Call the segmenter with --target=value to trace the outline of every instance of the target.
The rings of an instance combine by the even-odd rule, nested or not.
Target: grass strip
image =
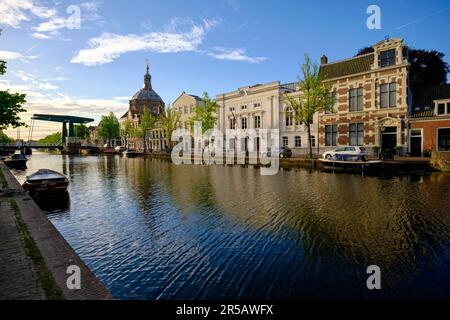
[[[27,226],[21,215],[19,207],[14,199],[10,199],[10,203],[14,213],[19,233],[25,249],[26,253],[32,262],[37,274],[38,281],[44,291],[47,300],[64,300],[63,292],[56,282],[52,274],[48,269],[39,249],[36,243],[30,234]]]
[[[3,173],[3,171],[4,170],[0,169],[0,181],[3,189],[5,189],[9,186],[8,185],[7,181]]]

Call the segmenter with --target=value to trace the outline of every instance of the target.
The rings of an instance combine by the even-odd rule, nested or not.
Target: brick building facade
[[[409,151],[412,156],[417,156],[428,155],[433,151],[450,151],[450,84],[434,86],[423,88],[418,88],[413,94],[413,109],[410,121],[409,144]]]
[[[336,100],[334,113],[323,112],[319,113],[319,142],[322,149],[330,149],[338,146],[357,145],[366,147],[371,154],[375,154],[381,149],[395,149],[403,153],[407,152],[408,140],[407,118],[408,114],[408,68],[407,49],[402,39],[387,39],[373,45],[373,52],[340,61],[328,63],[326,55],[321,58],[320,74],[323,79],[330,82]]]

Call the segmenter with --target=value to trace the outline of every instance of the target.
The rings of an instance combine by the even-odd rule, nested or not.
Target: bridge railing
[[[74,137],[66,137],[66,139],[65,143],[68,144],[82,144],[85,140],[84,138]]]
[[[63,144],[59,143],[39,143],[34,145],[28,146],[32,148],[35,147],[59,147]]]

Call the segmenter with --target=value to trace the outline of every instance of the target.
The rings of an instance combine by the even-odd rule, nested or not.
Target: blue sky
[[[0,0],[0,26],[3,30],[0,40],[0,57],[8,60],[8,74],[0,78],[0,88],[28,93],[27,113],[23,115],[26,121],[32,113],[47,112],[90,116],[96,119],[111,110],[119,116],[126,111],[129,97],[142,87],[146,61],[150,64],[153,87],[166,102],[172,101],[183,91],[199,95],[206,91],[213,95],[234,90],[241,86],[278,80],[285,82],[295,81],[305,52],[317,61],[323,53],[332,61],[346,58],[355,54],[359,48],[376,43],[386,36],[404,38],[407,44],[414,48],[433,49],[446,53],[446,61],[450,63],[450,1],[304,1],[208,0],[146,1],[105,0],[101,1]],[[369,30],[366,25],[367,7],[373,3],[381,8],[381,30]],[[35,138],[60,129],[57,125],[49,123],[38,123]],[[79,28],[71,17],[70,5],[76,5],[81,15]],[[9,135],[15,135],[15,130],[8,130]]]

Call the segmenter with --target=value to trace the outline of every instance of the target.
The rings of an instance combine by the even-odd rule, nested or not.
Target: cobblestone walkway
[[[48,281],[43,285],[42,280],[42,265],[38,266],[29,259],[23,243],[16,219],[16,215],[11,204],[12,198],[20,216],[21,224],[26,226],[28,237],[32,238],[39,256],[44,262],[46,271],[50,272],[56,284],[62,291],[63,298],[70,300],[106,300],[114,299],[103,285],[87,267],[43,213],[32,199],[28,195],[3,163],[0,163],[0,272],[0,300],[37,299],[46,299],[49,291]],[[68,288],[66,282],[68,277],[67,268],[74,265],[80,268],[81,274],[81,288],[74,290]],[[35,253],[32,258],[36,259]]]
[[[2,196],[0,191],[0,300],[4,300],[11,299],[15,300],[22,299],[41,299],[42,295],[30,262],[25,252],[16,223],[14,216],[14,212],[10,204],[8,197]]]

